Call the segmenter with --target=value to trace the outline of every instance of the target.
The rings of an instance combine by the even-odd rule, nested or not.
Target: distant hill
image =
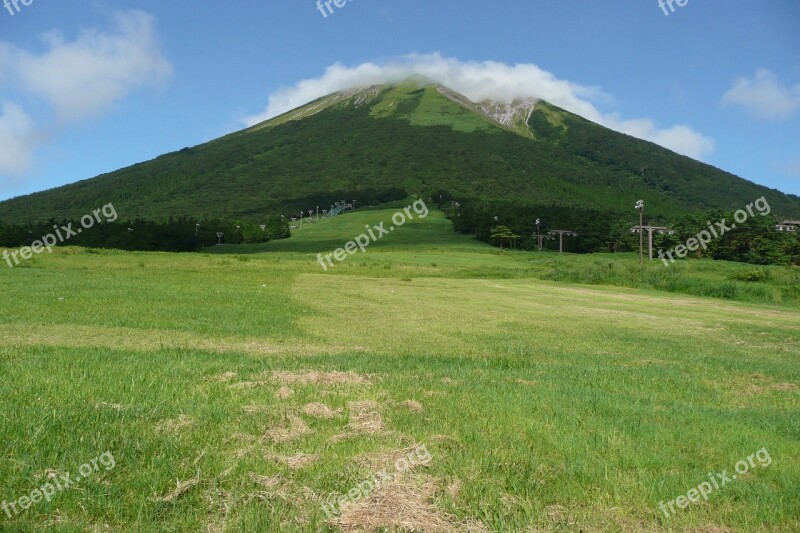
[[[735,210],[765,195],[775,214],[800,218],[800,199],[753,183],[650,143],[610,130],[542,101],[528,100],[509,103],[471,102],[466,97],[437,84],[412,81],[396,85],[355,89],[330,95],[251,128],[98,177],[0,203],[0,222],[15,223],[78,217],[112,201],[121,218],[165,219],[171,216],[254,219],[275,213],[292,214],[308,208],[327,208],[336,200],[357,200],[359,205],[377,204],[411,195],[434,196],[444,193],[456,198],[488,200],[520,200],[530,204],[579,207],[619,212],[630,211],[636,199],[645,199],[649,213],[663,217],[715,208]]]

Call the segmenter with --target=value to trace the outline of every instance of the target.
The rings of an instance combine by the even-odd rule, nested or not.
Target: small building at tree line
[[[775,228],[778,231],[787,231],[791,232],[800,231],[800,221],[786,220],[776,225]]]

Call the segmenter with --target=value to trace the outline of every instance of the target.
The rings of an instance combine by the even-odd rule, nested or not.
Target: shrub
[[[757,268],[753,269],[750,269],[735,273],[732,277],[736,280],[747,282],[761,282],[766,281],[770,279],[770,275],[768,270],[764,268]]]

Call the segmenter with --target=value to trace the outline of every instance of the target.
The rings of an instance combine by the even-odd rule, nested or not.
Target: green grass
[[[460,278],[529,278],[594,285],[607,285],[672,292],[746,302],[783,304],[794,307],[800,306],[800,269],[793,266],[776,266],[756,267],[747,264],[708,260],[691,260],[679,261],[667,267],[657,260],[640,268],[637,254],[619,254],[561,255],[553,252],[535,253],[508,250],[504,252],[479,242],[469,236],[453,233],[451,223],[438,211],[432,211],[424,220],[417,217],[390,235],[369,245],[369,251],[381,250],[380,254],[357,254],[336,265],[331,273],[361,276],[402,278],[414,276]],[[282,257],[305,265],[309,258],[316,259],[316,253],[329,254],[365,231],[365,226],[374,226],[383,222],[386,229],[391,225],[391,216],[411,202],[397,202],[395,209],[362,210],[332,219],[323,218],[318,222],[314,219],[295,230],[291,239],[258,245],[222,246],[209,249],[211,254],[258,254],[264,252],[297,252]],[[744,281],[752,276],[757,281]]]
[[[486,118],[465,107],[454,105],[448,100],[444,99],[435,86],[430,86],[425,88],[418,105],[409,116],[411,124],[415,126],[446,126],[455,130],[469,133],[481,130],[490,132],[498,126],[486,120]]]
[[[66,248],[34,259],[23,268],[0,270],[0,370],[6,379],[0,381],[0,499],[11,502],[42,484],[46,470],[67,472],[109,450],[117,464],[11,519],[0,513],[1,531],[334,531],[315,498],[348,491],[377,471],[363,457],[424,443],[433,456],[428,466],[411,471],[408,483],[433,482],[432,510],[458,529],[475,519],[492,531],[551,530],[793,531],[800,527],[800,363],[800,313],[796,293],[798,271],[775,268],[760,282],[739,281],[748,265],[692,261],[668,268],[654,263],[641,272],[633,255],[580,256],[503,252],[454,233],[439,212],[402,227],[324,274],[314,256],[342,246],[369,225],[389,220],[393,211],[371,210],[305,225],[291,239],[256,247],[216,247],[205,254],[123,253]],[[674,499],[764,447],[773,460],[667,519],[657,504]],[[385,431],[342,438],[357,407],[350,402],[376,401]],[[366,383],[302,384],[272,377],[282,371],[352,372],[368,378]],[[274,428],[289,427],[298,416],[311,430],[283,443],[267,437]],[[322,402],[338,414],[329,420],[304,414],[305,404]],[[299,453],[317,455],[315,463],[293,471],[284,459]],[[164,502],[179,481],[197,480],[183,494]],[[724,299],[694,296],[729,283]],[[251,474],[275,478],[275,486],[264,487]],[[282,385],[294,391],[288,398],[275,397]],[[407,399],[421,403],[422,413],[408,409]]]

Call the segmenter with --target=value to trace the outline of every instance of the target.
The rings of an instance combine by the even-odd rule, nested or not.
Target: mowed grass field
[[[0,531],[696,531],[800,531],[800,306],[797,299],[798,269],[771,267],[757,283],[740,280],[753,266],[692,260],[666,269],[655,262],[641,271],[633,254],[581,256],[500,251],[454,233],[440,212],[408,224],[325,272],[315,260],[360,234],[365,225],[389,220],[394,210],[367,210],[303,226],[292,239],[259,246],[221,246],[202,254],[129,253],[68,248],[34,258],[22,268],[0,269],[0,503],[14,502],[19,513],[0,511]],[[668,516],[659,508],[720,473],[735,474],[735,465],[760,451],[759,458],[734,480]],[[20,499],[71,472],[73,485],[22,510]],[[113,469],[103,462],[76,483],[82,465],[106,453],[113,454]],[[328,516],[322,504],[350,493],[352,501]],[[424,464],[401,460],[422,447],[430,454]],[[389,475],[380,486],[358,490],[384,468]]]

